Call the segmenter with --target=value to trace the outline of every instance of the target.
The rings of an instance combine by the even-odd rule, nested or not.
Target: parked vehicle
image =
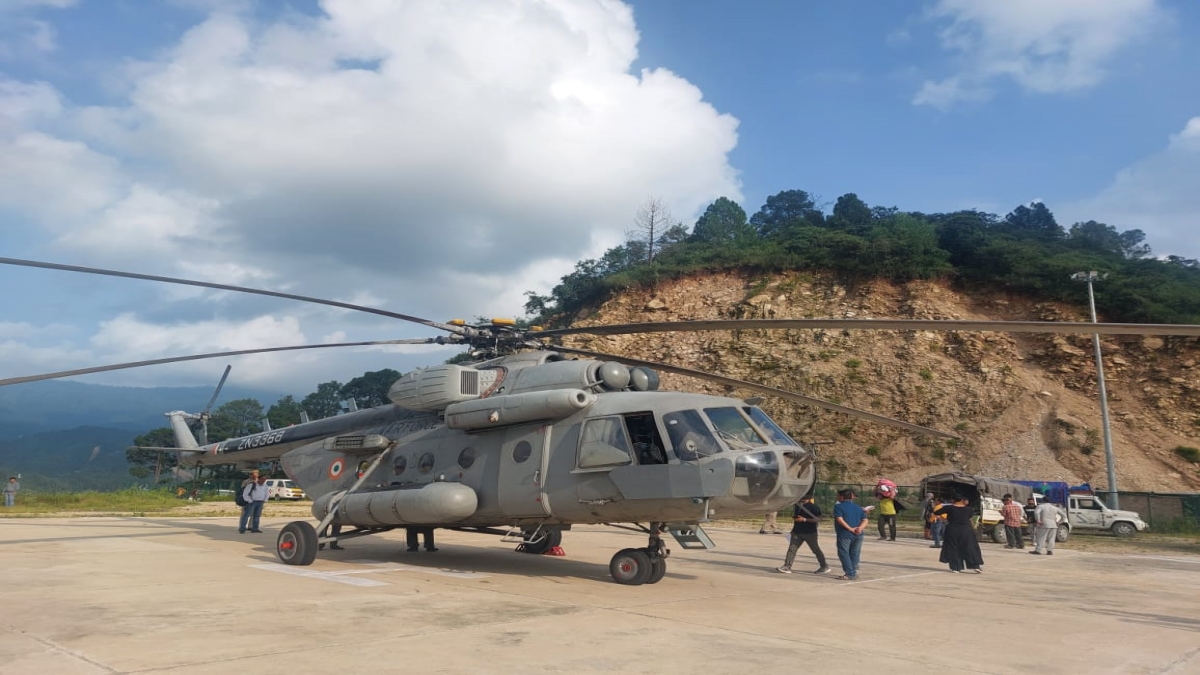
[[[1145,530],[1149,527],[1135,511],[1109,509],[1092,491],[1089,485],[1072,486],[1060,481],[1016,481],[1029,486],[1034,490],[1035,498],[1045,497],[1055,503],[1066,507],[1068,529],[1108,530],[1117,536],[1126,537]],[[1060,523],[1060,537],[1062,528]]]
[[[1095,495],[1072,493],[1069,497],[1069,505],[1068,510],[1071,523],[1078,529],[1108,530],[1118,537],[1127,537],[1150,527],[1140,517],[1138,513],[1131,511],[1110,509]]]
[[[298,500],[306,498],[304,491],[289,479],[266,479],[265,484],[268,488],[268,499],[279,500],[283,499]]]
[[[1003,505],[1002,496],[1010,493],[1018,504],[1022,504],[1034,493],[1030,487],[1016,483],[1002,480],[958,473],[947,473],[929,476],[922,480],[921,487],[922,493],[932,492],[939,499],[948,499],[955,494],[965,495],[977,512],[977,531],[981,537],[990,537],[993,542],[1000,543],[1006,542],[1004,525],[1000,510]]]

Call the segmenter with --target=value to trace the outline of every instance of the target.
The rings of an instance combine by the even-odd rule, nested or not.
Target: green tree
[[[368,372],[359,377],[352,379],[340,388],[339,393],[340,398],[344,400],[353,399],[360,409],[375,407],[390,403],[387,394],[391,386],[401,377],[400,373],[392,369],[383,369],[378,371]]]
[[[342,385],[336,381],[330,381],[318,385],[317,390],[307,395],[301,402],[302,407],[313,420],[336,416],[341,410],[341,403],[340,392]]]
[[[208,442],[213,442],[257,433],[263,430],[261,422],[265,415],[262,404],[255,399],[245,398],[227,402],[214,410],[208,422]]]
[[[787,236],[789,230],[806,225],[820,225],[824,223],[824,217],[809,194],[802,190],[788,190],[768,197],[762,208],[751,218],[750,223],[755,226],[760,235],[767,237]]]
[[[1008,214],[998,228],[1003,233],[1010,234],[1019,238],[1030,238],[1045,241],[1052,241],[1062,239],[1065,233],[1045,204],[1041,202],[1034,202],[1029,206],[1021,205]]]
[[[716,243],[733,241],[754,235],[754,228],[750,225],[745,212],[738,204],[725,197],[720,197],[708,206],[706,210],[697,221],[689,238],[689,242],[703,242]]]
[[[135,446],[126,450],[126,459],[130,465],[129,473],[136,478],[145,479],[154,476],[161,476],[163,471],[168,472],[178,464],[177,453],[138,449],[142,447],[177,447],[172,430],[167,427],[161,427],[150,431],[135,438],[133,442]]]
[[[872,227],[873,215],[870,207],[853,193],[848,193],[839,197],[833,209],[832,216],[829,220],[830,227],[849,232],[853,234],[864,234]]]
[[[302,422],[301,414],[302,408],[299,402],[297,402],[293,396],[289,394],[282,397],[274,404],[269,408],[266,415],[272,428],[281,428]]]

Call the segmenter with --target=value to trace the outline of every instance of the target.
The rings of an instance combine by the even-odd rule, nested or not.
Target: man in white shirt
[[[1044,550],[1046,555],[1053,555],[1058,525],[1057,521],[1058,513],[1058,507],[1052,503],[1044,501],[1035,508],[1034,513],[1037,525],[1035,532],[1035,548],[1030,554],[1041,555]]]
[[[269,489],[265,484],[266,476],[260,475],[255,482],[247,485],[243,489],[243,498],[247,504],[242,509],[239,524],[239,533],[246,533],[248,524],[251,533],[261,533],[260,527],[260,519],[263,507],[268,497]]]

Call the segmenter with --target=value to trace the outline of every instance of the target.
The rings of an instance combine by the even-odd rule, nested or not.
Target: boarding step
[[[683,549],[712,549],[716,547],[711,539],[698,524],[697,526],[674,527],[667,528],[669,532],[680,545]]]

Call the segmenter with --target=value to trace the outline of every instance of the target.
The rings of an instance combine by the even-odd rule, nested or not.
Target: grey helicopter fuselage
[[[566,359],[549,352],[531,352],[471,366],[440,366],[410,373],[395,384],[389,394],[398,403],[200,447],[184,462],[200,464],[253,463],[261,458],[279,458],[284,471],[314,499],[313,514],[320,521],[338,504],[333,523],[361,527],[434,526],[463,528],[627,522],[696,523],[778,510],[800,499],[815,481],[812,455],[793,441],[758,408],[733,398],[652,390],[645,373],[618,364]]]

